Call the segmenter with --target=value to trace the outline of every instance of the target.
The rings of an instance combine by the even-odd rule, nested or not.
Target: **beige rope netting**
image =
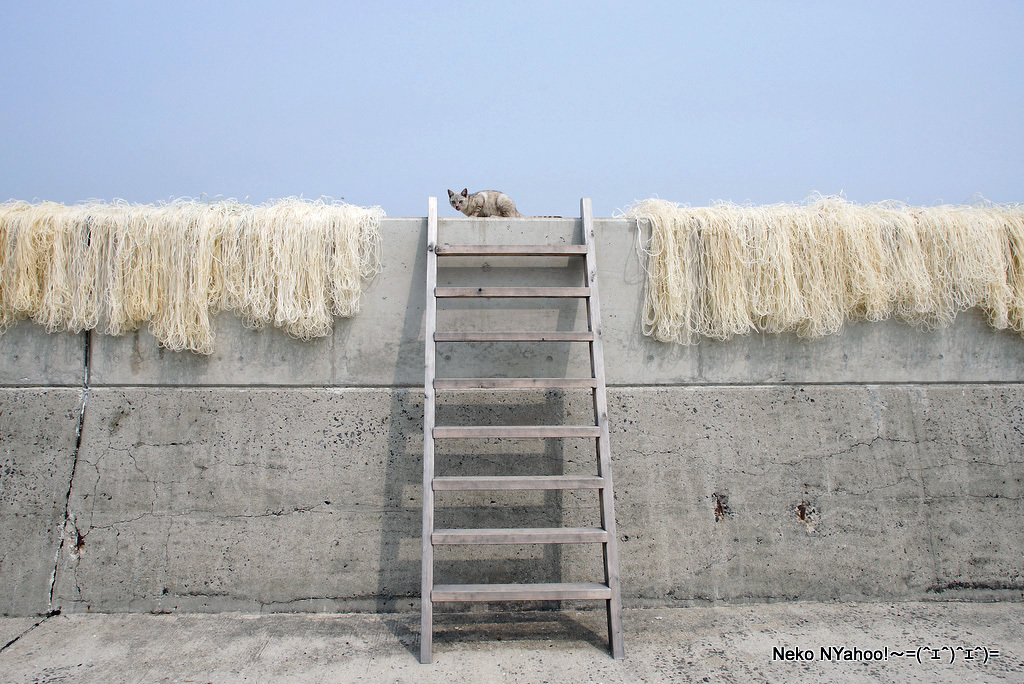
[[[151,332],[165,348],[208,354],[213,350],[212,316],[222,310],[235,311],[250,328],[270,323],[303,340],[330,334],[334,316],[351,316],[358,312],[362,281],[378,273],[381,266],[379,223],[384,214],[380,207],[364,208],[326,200],[313,201],[293,198],[258,206],[229,201],[180,201],[154,206],[123,203],[91,203],[69,206],[51,202],[33,203],[12,201],[0,205],[0,333],[20,319],[29,318],[51,332],[65,330],[78,332],[99,327],[116,336],[148,324]]]
[[[624,214],[650,223],[650,239],[640,247],[646,254],[647,277],[642,332],[658,340],[689,344],[704,336],[721,340],[755,331],[772,332],[794,331],[802,337],[815,337],[838,332],[846,320],[881,320],[893,316],[914,326],[931,329],[947,326],[958,312],[975,306],[984,310],[992,326],[1024,332],[1024,207],[983,204],[921,208],[894,203],[859,205],[837,197],[815,197],[800,205],[742,206],[729,203],[693,208],[655,198],[633,204]]]

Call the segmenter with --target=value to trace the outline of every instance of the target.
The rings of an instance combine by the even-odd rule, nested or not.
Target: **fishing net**
[[[73,205],[11,201],[0,205],[0,333],[20,319],[30,319],[52,332],[99,329],[115,336],[146,326],[167,349],[210,354],[215,346],[211,318],[221,310],[234,311],[248,327],[277,326],[303,341],[332,333],[334,316],[348,317],[358,313],[363,282],[381,270],[380,222],[384,211],[325,200],[313,201],[293,198],[256,206],[231,201],[207,202],[186,200],[158,205],[133,205],[122,202]]]
[[[801,204],[750,206],[721,203],[708,207],[689,207],[659,199],[646,199],[629,207],[625,215],[650,223],[650,238],[640,246],[646,257],[647,279],[642,324],[644,333],[658,340],[689,344],[705,337],[721,340],[748,333],[795,331],[799,336],[813,338],[838,332],[847,320],[879,321],[893,316],[919,328],[932,329],[949,325],[958,312],[975,306],[984,310],[992,326],[1024,332],[1024,207],[983,204],[921,208],[890,202],[862,206],[837,197],[818,197]]]

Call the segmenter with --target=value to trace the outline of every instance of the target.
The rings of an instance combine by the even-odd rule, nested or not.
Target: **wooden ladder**
[[[437,199],[430,196],[428,204],[425,338],[423,501],[421,615],[421,663],[432,661],[433,602],[605,599],[612,658],[623,658],[623,638],[605,381],[592,207],[589,197],[580,200],[584,245],[438,245]],[[508,584],[434,584],[434,547],[440,545],[485,544],[573,544],[598,542],[603,548],[604,582]],[[598,490],[601,527],[562,528],[436,529],[434,525],[435,491],[562,490],[571,489]],[[594,438],[597,452],[597,475],[455,476],[434,477],[435,440],[458,438],[567,438],[572,437]],[[587,388],[592,391],[595,421],[590,425],[508,426],[436,426],[436,390],[469,390],[564,389]],[[589,342],[591,378],[436,378],[436,342],[496,342]],[[437,300],[441,298],[581,298],[586,301],[588,331],[451,332],[437,330]],[[585,283],[579,287],[437,287],[437,262],[439,257],[564,257],[584,259]]]

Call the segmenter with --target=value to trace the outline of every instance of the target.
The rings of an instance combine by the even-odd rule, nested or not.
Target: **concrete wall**
[[[332,337],[299,343],[277,330],[248,331],[230,314],[218,317],[216,353],[208,357],[166,352],[145,332],[114,339],[100,334],[51,335],[24,323],[0,337],[0,614],[31,615],[50,611],[411,610],[418,605],[425,219],[388,219],[384,221],[385,270],[366,290],[362,314],[336,323]],[[757,336],[684,348],[655,343],[639,335],[643,274],[635,249],[637,226],[626,219],[598,219],[597,233],[623,589],[626,605],[663,605],[699,601],[973,599],[1024,598],[1024,338],[990,329],[976,312],[964,312],[950,329],[925,334],[894,322],[848,325],[842,335],[809,342],[789,336]],[[547,581],[589,579],[601,571],[594,547],[447,549],[438,555],[438,581]],[[445,442],[438,454],[439,468],[473,473],[591,472],[594,454],[586,440],[527,440],[471,445]],[[595,520],[594,494],[537,492],[501,499],[491,494],[439,496],[441,524],[473,519],[475,525],[575,525]],[[586,345],[448,345],[439,345],[439,375],[585,375]],[[443,421],[584,419],[591,409],[583,393],[445,395],[438,408]],[[450,220],[441,220],[441,241],[550,242],[579,240],[579,220]],[[513,314],[530,325],[566,329],[586,327],[584,311],[575,303],[519,302]],[[523,273],[485,259],[443,272],[444,283],[511,283]],[[458,303],[439,316],[442,325],[507,329],[509,313]],[[563,274],[533,268],[525,273],[531,283],[569,283]]]

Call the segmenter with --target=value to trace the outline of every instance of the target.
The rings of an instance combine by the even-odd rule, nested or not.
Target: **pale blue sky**
[[[810,192],[845,193],[851,201],[961,202],[978,192],[997,203],[1024,201],[1024,7],[1022,2],[579,2],[402,2],[40,3],[5,1],[0,36],[0,198],[72,202],[92,198],[150,202],[203,194],[261,201],[290,195],[331,196],[364,206],[381,205],[389,216],[423,216],[428,194],[442,198],[441,216],[456,214],[446,203],[446,188],[501,189],[511,194],[524,214],[578,215],[578,198],[590,195],[600,217],[651,195],[701,206],[719,199],[759,203],[803,200]]]

